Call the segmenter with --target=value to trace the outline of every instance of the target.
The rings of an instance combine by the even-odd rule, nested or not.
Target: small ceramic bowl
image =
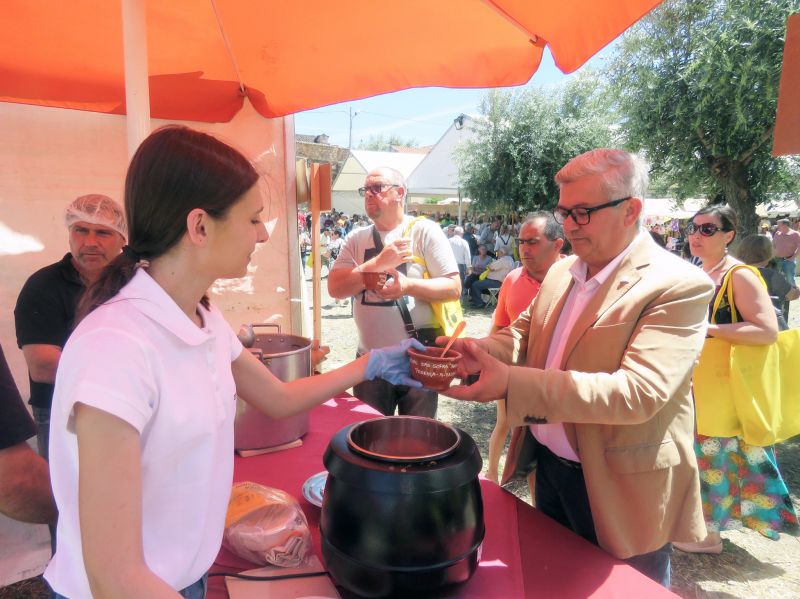
[[[461,354],[451,349],[445,356],[441,357],[442,348],[435,348],[431,347],[424,350],[408,349],[410,364],[411,376],[428,388],[439,391],[447,389],[456,374],[457,367],[461,359]]]
[[[383,287],[387,278],[387,273],[383,272],[362,272],[362,280],[366,290],[376,290]]]

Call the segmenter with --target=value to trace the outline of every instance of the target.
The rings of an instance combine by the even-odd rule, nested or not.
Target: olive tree
[[[544,89],[532,89],[514,92],[509,90],[490,90],[480,105],[481,118],[471,123],[476,135],[458,146],[456,152],[460,186],[463,193],[474,201],[473,207],[481,210],[504,212],[553,208],[558,198],[558,191],[553,179],[556,172],[572,157],[595,147],[605,146],[612,142],[614,117],[610,109],[611,102],[598,75],[587,70],[561,87]]]
[[[664,3],[623,36],[609,72],[621,116],[622,131],[629,146],[645,152],[659,181],[669,181],[669,188],[678,198],[701,193],[712,201],[726,201],[739,213],[741,232],[755,232],[758,222],[754,207],[769,195],[798,189],[796,161],[770,156],[771,149],[787,16],[800,8],[799,0],[679,0]]]

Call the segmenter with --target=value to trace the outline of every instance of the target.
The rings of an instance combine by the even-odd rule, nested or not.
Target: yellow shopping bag
[[[740,436],[751,445],[768,446],[800,434],[800,329],[779,332],[777,341],[769,345],[744,345],[713,338],[706,339],[698,364],[693,374],[693,387],[695,399],[697,432],[703,435],[722,437]],[[723,295],[728,298],[733,322],[737,321],[731,278],[732,272],[738,268],[753,268],[738,264],[726,274],[714,303],[711,321],[715,320]]]
[[[720,339],[707,338],[693,374],[693,390],[695,401],[697,432],[702,435],[720,437],[732,437],[741,435],[742,430],[734,404],[731,385],[731,372],[730,367],[731,343]]]
[[[740,422],[742,438],[751,445],[768,446],[800,434],[800,330],[793,329],[780,332],[775,343],[765,346],[732,344],[730,356],[731,380],[730,385],[734,406]]]
[[[436,321],[442,328],[446,336],[450,336],[454,332],[457,325],[463,318],[463,312],[461,304],[459,300],[451,300],[449,301],[431,301],[430,305]],[[411,258],[424,269],[423,278],[427,279],[431,277],[424,259],[415,255]],[[408,237],[413,226],[417,221],[426,217],[416,217],[407,226],[402,237]],[[459,336],[464,336],[462,332]]]

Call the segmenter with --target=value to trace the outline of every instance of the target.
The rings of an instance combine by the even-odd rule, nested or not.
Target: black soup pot
[[[477,567],[484,535],[483,506],[478,476],[483,462],[474,440],[465,432],[432,419],[412,416],[391,416],[378,418],[346,427],[335,434],[324,455],[324,463],[329,473],[324,493],[320,525],[322,549],[328,570],[335,582],[352,593],[365,597],[432,595],[444,588],[468,581]]]

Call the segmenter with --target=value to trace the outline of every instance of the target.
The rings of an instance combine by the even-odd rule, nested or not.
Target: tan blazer
[[[564,423],[568,438],[581,459],[598,542],[607,552],[622,559],[656,550],[670,541],[697,541],[707,536],[701,508],[698,472],[694,451],[694,411],[690,391],[691,372],[704,342],[708,307],[714,289],[711,280],[698,268],[657,246],[649,235],[639,235],[631,252],[598,290],[570,331],[560,369],[543,370],[555,326],[573,282],[569,269],[577,258],[571,257],[553,264],[532,306],[511,325],[488,338],[489,353],[512,365],[510,370],[506,403],[509,426],[515,427],[504,472],[504,483],[515,470],[525,426],[532,423]]]

